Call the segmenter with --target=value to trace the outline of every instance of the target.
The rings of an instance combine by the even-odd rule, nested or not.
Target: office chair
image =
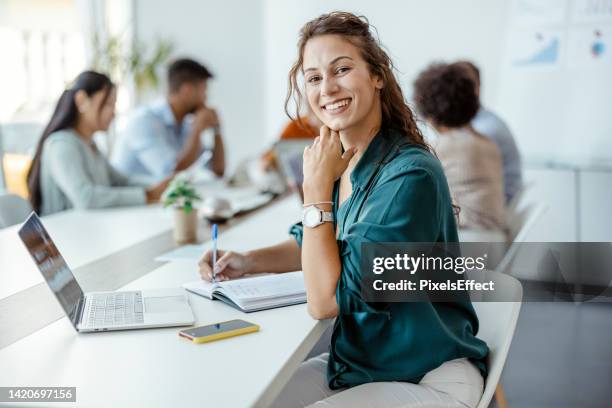
[[[0,228],[3,228],[23,222],[31,212],[32,208],[29,202],[23,198],[15,194],[9,193],[0,193]]]
[[[485,382],[483,394],[477,408],[488,408],[494,394],[499,408],[508,408],[500,381],[501,375],[509,350],[517,323],[522,301],[523,292],[521,283],[515,278],[497,271],[483,271],[479,276],[475,274],[469,276],[478,280],[487,281],[493,279],[496,283],[496,292],[482,292],[482,296],[479,301],[472,302],[479,320],[480,328],[477,336],[485,341],[489,348],[489,354],[487,359],[488,375]],[[500,301],[499,293],[503,294],[505,301]]]

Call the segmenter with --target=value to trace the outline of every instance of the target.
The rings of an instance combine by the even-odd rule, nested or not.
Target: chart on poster
[[[500,91],[497,107],[507,118],[526,156],[535,159],[553,154],[556,161],[576,163],[598,163],[612,160],[612,122],[610,118],[610,104],[612,100],[612,7],[612,0],[514,0],[511,4],[508,19],[501,72]]]

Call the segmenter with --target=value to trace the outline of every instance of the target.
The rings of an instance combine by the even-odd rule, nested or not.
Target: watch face
[[[311,207],[309,208],[308,208],[304,211],[303,224],[308,227],[312,227],[316,226],[321,223],[321,215],[320,210],[316,209],[318,208]]]

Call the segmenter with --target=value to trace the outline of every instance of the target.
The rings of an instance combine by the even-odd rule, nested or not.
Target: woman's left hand
[[[350,161],[356,152],[354,148],[349,149],[342,153],[342,147],[338,131],[331,130],[326,126],[321,126],[320,135],[314,140],[313,144],[305,148],[303,158],[304,188],[329,186],[339,179],[347,168]]]

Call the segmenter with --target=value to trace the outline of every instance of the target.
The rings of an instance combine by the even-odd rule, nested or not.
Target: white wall
[[[226,131],[230,160],[235,164],[240,158],[255,154],[276,137],[287,120],[283,108],[287,85],[287,73],[296,56],[296,45],[299,28],[307,21],[323,13],[335,10],[345,10],[365,15],[378,30],[381,40],[390,52],[398,70],[399,78],[408,99],[412,92],[412,82],[419,71],[433,61],[469,58],[481,66],[483,79],[483,100],[490,105],[495,105],[507,10],[507,2],[500,0],[449,1],[445,0],[418,1],[320,0],[305,1],[293,0],[230,1],[216,2],[209,0],[177,0],[170,2],[159,0],[136,0],[136,35],[139,40],[151,41],[160,36],[172,39],[178,46],[176,55],[190,55],[210,66],[217,78],[211,83],[211,100],[220,110]]]
[[[208,67],[216,77],[209,84],[209,97],[210,105],[218,108],[222,122],[227,149],[227,154],[230,166],[235,165],[239,159],[257,152],[260,148],[264,127],[264,100],[265,100],[262,17],[263,9],[260,3],[255,1],[226,0],[222,1],[202,0],[136,0],[136,37],[146,43],[152,43],[157,38],[166,38],[172,40],[176,46],[174,57],[187,56],[197,59]]]
[[[74,0],[0,0],[0,46],[3,56],[0,66],[0,121],[47,121],[52,107],[65,86],[66,81],[70,80],[83,68],[84,56],[78,21],[78,15]]]
[[[283,104],[286,91],[287,73],[296,56],[296,44],[300,27],[306,22],[323,13],[335,10],[349,11],[365,15],[377,29],[382,43],[387,47],[398,70],[401,84],[407,97],[412,95],[412,82],[420,70],[434,60],[450,60],[458,58],[469,58],[481,66],[483,86],[482,90],[484,102],[494,107],[498,91],[498,81],[507,10],[507,2],[503,0],[475,0],[471,1],[423,0],[400,1],[394,0],[313,0],[309,1],[287,0],[266,0],[264,17],[267,96],[266,137],[273,137],[278,133],[286,119],[283,110]]]

